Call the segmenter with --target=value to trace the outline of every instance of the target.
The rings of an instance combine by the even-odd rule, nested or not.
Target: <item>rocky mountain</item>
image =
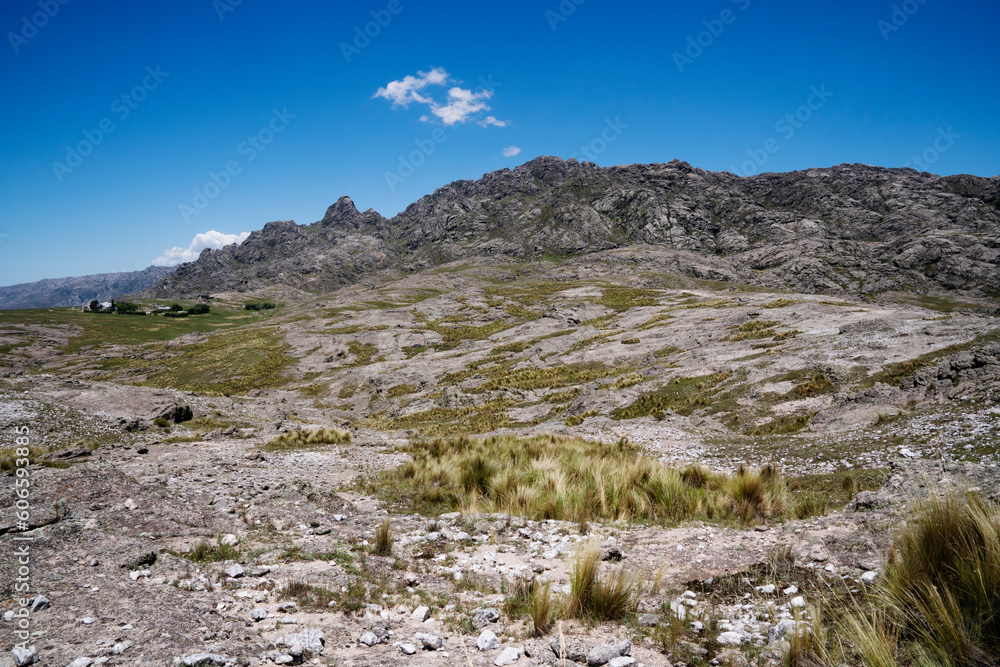
[[[708,172],[681,162],[601,168],[591,163],[542,156],[516,168],[492,172],[475,181],[456,181],[424,197],[390,220],[370,209],[360,213],[346,196],[329,208],[323,219],[306,227],[288,221],[268,223],[240,245],[204,251],[197,261],[183,265],[149,291],[154,296],[170,296],[224,290],[246,291],[277,284],[318,292],[342,286],[380,269],[417,270],[445,262],[478,257],[532,258],[577,255],[635,245],[651,245],[668,252],[662,270],[688,276],[787,288],[800,292],[866,294],[915,289],[928,294],[955,291],[972,295],[995,295],[1000,281],[1000,177],[938,176],[909,169],[888,169],[858,164],[742,178],[727,172]]]
[[[78,306],[96,299],[102,301],[145,290],[164,278],[173,271],[173,267],[151,266],[141,271],[99,274],[84,276],[41,280],[36,282],[0,287],[0,309],[19,309]]]

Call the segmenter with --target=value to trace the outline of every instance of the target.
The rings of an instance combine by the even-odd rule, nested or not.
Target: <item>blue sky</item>
[[[601,0],[541,0],[478,3],[410,0],[339,2],[204,0],[138,3],[72,0],[8,0],[0,10],[4,42],[0,47],[0,284],[146,267],[156,258],[173,261],[279,218],[311,224],[342,194],[387,216],[454,179],[470,179],[544,155],[590,159],[601,165],[685,160],[698,167],[746,174],[857,162],[889,166],[912,165],[938,174],[1000,175],[1000,131],[997,124],[1000,4],[957,0],[763,2],[759,0],[612,3]]]

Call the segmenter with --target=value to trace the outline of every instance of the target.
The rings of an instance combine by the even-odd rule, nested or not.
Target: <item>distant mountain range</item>
[[[0,310],[79,306],[88,303],[92,300],[106,301],[121,295],[139,292],[150,287],[170,274],[175,267],[151,266],[141,271],[99,274],[84,276],[41,280],[36,282],[0,287]]]
[[[448,262],[486,257],[515,260],[566,257],[636,245],[649,245],[665,251],[662,272],[813,293],[874,294],[890,291],[914,291],[926,294],[954,292],[980,296],[1000,296],[1000,177],[948,176],[855,164],[743,178],[727,172],[708,172],[680,162],[602,168],[590,163],[542,156],[516,168],[492,172],[475,181],[456,181],[424,197],[390,220],[371,209],[360,213],[348,196],[337,201],[319,222],[305,226],[290,221],[270,222],[239,245],[203,251],[196,261],[184,264],[145,293],[166,298],[208,292],[253,290],[279,284],[314,292],[329,291],[383,269],[413,271]]]

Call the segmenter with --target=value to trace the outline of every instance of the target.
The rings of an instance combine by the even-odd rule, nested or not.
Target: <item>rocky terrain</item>
[[[129,294],[145,290],[168,275],[174,267],[151,266],[141,271],[99,274],[84,276],[41,280],[36,282],[0,287],[0,309],[22,309],[81,306],[93,300],[106,301],[124,294]]]
[[[30,440],[30,518],[20,521],[15,493],[0,494],[0,550],[11,555],[30,537],[30,650],[18,651],[17,558],[0,558],[0,664],[87,665],[672,665],[780,665],[810,633],[843,633],[838,611],[867,602],[884,575],[887,549],[921,500],[949,493],[1000,502],[1000,331],[996,319],[996,179],[952,178],[858,166],[745,179],[693,170],[681,163],[607,169],[544,158],[476,181],[451,184],[389,221],[342,198],[315,226],[272,223],[239,246],[206,252],[151,290],[168,303],[212,285],[211,314],[177,319],[92,314],[66,310],[0,312],[0,483],[16,488],[15,428]],[[701,503],[675,515],[603,510],[609,496],[588,496],[594,516],[515,508],[534,478],[559,466],[558,455],[542,455],[504,502],[475,501],[480,481],[443,463],[430,485],[406,481],[434,466],[432,451],[457,451],[491,435],[523,444],[597,442],[597,450],[630,465],[681,471]],[[620,577],[628,591],[624,614],[574,612],[574,578],[588,549],[596,550],[601,582]],[[747,515],[705,479],[739,479],[749,467],[782,488],[776,506]],[[550,625],[536,627],[532,606],[548,600]],[[274,310],[245,310],[245,303],[276,301]]]
[[[386,268],[413,271],[453,261],[503,257],[514,259],[574,256],[644,243],[662,249],[660,270],[697,278],[732,281],[812,293],[861,295],[913,289],[925,294],[957,291],[970,295],[995,295],[1000,279],[997,266],[1000,255],[1000,177],[937,176],[908,169],[887,169],[858,164],[745,178],[697,169],[683,162],[602,168],[592,164],[544,156],[518,167],[487,174],[477,181],[457,181],[423,198],[390,220],[371,210],[359,213],[350,199],[343,196],[320,221],[306,227],[287,221],[270,223],[241,244],[206,252],[195,262],[184,265],[148,292],[156,296],[236,290],[245,291],[280,284],[317,293],[342,286]]]

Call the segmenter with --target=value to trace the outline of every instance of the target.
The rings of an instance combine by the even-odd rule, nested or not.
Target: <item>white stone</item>
[[[422,644],[424,648],[437,651],[443,647],[443,641],[439,636],[427,633],[415,633],[414,638]]]
[[[878,577],[878,573],[875,571],[869,571],[862,574],[861,579],[863,583],[868,584],[872,584],[876,581]]]
[[[795,596],[790,602],[791,607],[801,608],[805,607],[806,604],[803,596]]]
[[[479,651],[486,651],[498,648],[500,644],[499,640],[493,632],[487,629],[480,634],[476,641],[476,645]]]
[[[245,571],[241,565],[234,563],[224,570],[228,577],[233,578],[238,578],[243,576]]]
[[[290,648],[294,646],[301,647],[302,651],[312,656],[318,655],[322,652],[325,641],[324,633],[320,630],[307,628],[296,633],[290,634],[284,637],[282,641],[285,646]]]
[[[31,646],[27,648],[14,648],[12,651],[12,656],[15,667],[22,667],[33,664],[38,661],[39,656],[35,646]]]
[[[359,639],[359,642],[367,646],[373,646],[380,643],[379,639],[374,633],[369,631],[364,633]]]
[[[421,623],[427,620],[430,616],[430,611],[428,607],[422,605],[416,608],[412,613],[411,617],[415,622]]]
[[[220,544],[224,546],[235,547],[238,543],[238,539],[235,534],[224,534],[220,540]]]
[[[524,653],[523,647],[517,647],[507,646],[497,657],[494,661],[494,665],[498,667],[502,667],[507,665],[511,665],[517,662]]]
[[[739,645],[743,643],[744,639],[744,635],[734,631],[728,631],[721,633],[717,639],[717,643],[724,645]]]
[[[756,590],[760,593],[770,595],[774,593],[776,589],[775,585],[771,584],[756,587]]]
[[[93,664],[93,660],[89,657],[80,657],[69,663],[68,667],[89,667]]]
[[[399,648],[404,654],[408,655],[412,655],[416,653],[416,647],[412,644],[400,644]]]
[[[608,667],[628,667],[635,664],[635,658],[628,656],[621,656],[611,659],[608,663]]]
[[[788,596],[798,594],[798,589],[795,585],[791,585],[783,590],[784,595]]]

